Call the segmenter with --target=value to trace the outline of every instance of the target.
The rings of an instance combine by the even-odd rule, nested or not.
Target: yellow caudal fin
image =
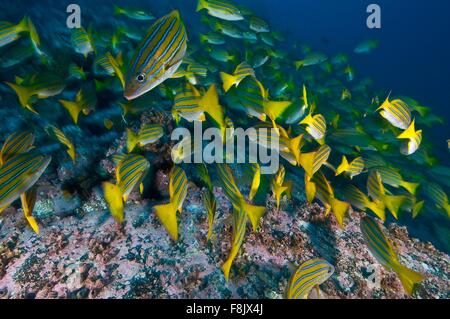
[[[414,287],[415,284],[420,282],[425,279],[425,276],[418,272],[412,270],[402,265],[399,265],[394,268],[394,270],[397,274],[404,288],[408,295],[412,295]]]
[[[301,149],[303,138],[303,134],[300,134],[300,135],[290,140],[290,150],[294,156],[296,160],[297,164],[299,164],[301,155]]]
[[[20,195],[21,202],[23,211],[26,218],[30,226],[36,234],[39,234],[39,228],[37,222],[33,216],[32,215],[32,214],[36,200],[37,190],[36,186],[34,186],[31,188],[26,192]]]
[[[419,183],[415,183],[403,181],[400,184],[401,186],[407,190],[410,194],[415,195],[417,189],[420,185]]]
[[[445,211],[446,211],[449,218],[450,218],[450,205],[448,202],[444,207]]]
[[[405,201],[407,197],[400,195],[385,195],[384,198],[384,204],[385,204],[387,208],[396,219],[398,219],[398,213],[401,207]]]
[[[257,163],[255,170],[255,173],[253,178],[250,191],[249,196],[248,195],[250,201],[253,200],[253,199],[256,194],[258,190],[260,185],[261,177],[260,167]]]
[[[108,182],[104,182],[102,185],[105,199],[111,214],[118,222],[123,222],[124,218],[124,205],[122,197],[122,193],[120,189],[117,185]]]
[[[348,170],[349,166],[349,164],[347,159],[344,154],[343,158],[342,156],[342,160],[341,164],[337,167],[335,174],[335,176],[337,176]]]
[[[309,203],[310,203],[313,201],[316,194],[316,184],[308,179],[306,180],[305,178],[305,186],[306,198]]]
[[[292,103],[291,101],[265,101],[264,104],[264,110],[268,117],[273,121],[274,121],[283,114],[286,110]]]
[[[265,207],[263,206],[256,206],[249,204],[243,199],[242,198],[241,205],[243,210],[246,213],[252,224],[253,230],[255,230],[256,232],[259,222],[260,218],[264,215],[265,211]]]
[[[307,108],[309,105],[308,103],[307,90],[305,85],[303,85],[303,94],[302,99],[304,103],[304,104]]]
[[[415,120],[413,120],[410,125],[404,132],[397,136],[398,139],[410,139],[415,137],[416,135],[415,124]]]
[[[76,160],[76,152],[74,147],[72,146],[67,149],[67,153],[75,164]]]
[[[34,95],[33,91],[25,87],[20,86],[20,85],[8,82],[4,82],[13,89],[17,95],[20,103],[22,106],[37,114],[37,113],[34,109],[29,103],[29,101],[32,95]]]
[[[341,228],[344,228],[344,217],[350,206],[348,202],[341,201],[335,198],[332,198],[330,203],[331,209],[333,212]]]
[[[222,266],[222,270],[224,274],[226,280],[228,283],[229,277],[230,270],[234,259],[234,258],[235,257],[231,258],[231,255],[225,262]]]
[[[106,56],[114,71],[116,75],[119,79],[123,88],[125,88],[125,78],[122,70],[117,59],[112,56],[112,54],[108,52],[106,55]]]
[[[200,99],[198,103],[200,108],[209,114],[218,125],[222,128],[224,127],[224,113],[222,108],[220,104],[219,105],[219,100],[216,85],[211,85],[208,89],[204,96]]]
[[[116,5],[113,5],[114,10],[114,14],[117,15],[121,14],[125,11],[123,9]]]
[[[104,125],[106,129],[111,130],[111,128],[112,128],[114,124],[113,123],[110,119],[106,118],[105,118],[103,122]]]
[[[40,38],[32,21],[30,20],[32,19],[27,18],[27,28],[32,42],[36,49],[37,48],[38,48],[40,44]]]
[[[229,278],[230,270],[234,260],[236,257],[242,244],[242,241],[236,241],[238,242],[233,241],[233,245],[228,258],[222,266],[222,270],[224,274],[226,280],[228,283]]]
[[[302,60],[298,60],[300,61],[296,61],[294,62],[296,70],[298,70],[304,65],[304,61]]]
[[[311,124],[313,122],[313,118],[311,113],[309,114],[300,121],[299,124]]]
[[[277,209],[278,210],[279,210],[280,202],[282,194],[286,192],[287,191],[287,187],[282,186],[277,189],[276,188],[275,194]]]
[[[226,280],[228,283],[229,278],[230,270],[234,260],[236,257],[242,244],[242,240],[236,241],[233,240],[233,244],[228,258],[222,266],[222,270],[224,274]]]
[[[39,227],[36,220],[33,216],[25,216],[31,228],[32,228],[35,233],[39,235],[40,229],[39,231]]]
[[[237,85],[238,83],[238,77],[228,74],[224,72],[220,72],[220,76],[223,83],[223,88],[226,93],[233,85]]]
[[[293,182],[291,181],[287,181],[284,186],[285,186],[285,192],[289,199],[293,198],[292,197]]]
[[[127,128],[126,130],[127,134],[127,141],[126,141],[128,153],[132,152],[138,143],[139,142],[139,138],[137,134],[131,129]]]
[[[200,42],[202,43],[206,43],[208,41],[208,37],[206,35],[200,34],[199,39],[200,37]]]
[[[65,100],[59,100],[59,101],[64,108],[68,111],[74,123],[77,124],[79,115],[82,110],[82,106],[78,102],[74,102]]]
[[[174,241],[178,241],[178,230],[177,215],[176,217],[177,210],[171,201],[169,204],[158,205],[154,206],[154,210],[160,221],[166,229],[170,236]]]
[[[222,270],[228,283],[230,270],[234,260],[238,254],[243,242],[245,234],[245,224],[247,220],[247,216],[242,216],[240,211],[239,216],[235,215],[239,212],[236,211],[234,213],[234,219],[238,218],[233,227],[233,233],[232,246],[228,258],[222,266]],[[244,228],[242,231],[242,227]]]
[[[370,202],[366,203],[366,207],[369,209],[378,217],[384,222],[386,220],[385,211],[385,206],[383,202],[382,201]]]
[[[198,12],[199,11],[205,8],[206,8],[206,4],[204,0],[199,0],[198,3],[196,11]]]
[[[311,152],[307,153],[304,153],[300,155],[299,162],[300,166],[302,166],[308,176],[311,177],[314,173],[314,159],[316,155],[316,152]]]
[[[415,218],[416,218],[422,209],[424,205],[425,201],[423,199],[422,201],[416,202],[413,207],[412,210],[412,217]],[[450,217],[450,209],[448,212],[448,216]]]
[[[28,32],[29,30],[29,22],[28,24],[29,18],[26,16],[24,16],[20,22],[15,26],[16,31],[19,32]]]

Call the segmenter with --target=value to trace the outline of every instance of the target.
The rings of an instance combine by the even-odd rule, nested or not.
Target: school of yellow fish
[[[207,240],[212,239],[217,205],[214,188],[220,187],[232,205],[233,229],[230,253],[222,268],[226,281],[230,277],[233,264],[248,231],[256,231],[266,211],[265,196],[272,196],[277,210],[282,209],[284,195],[291,199],[293,187],[304,188],[307,202],[319,201],[343,229],[350,209],[368,212],[361,222],[361,229],[369,251],[384,267],[397,273],[407,293],[412,295],[414,285],[424,279],[423,275],[401,265],[393,246],[382,230],[387,210],[395,220],[409,212],[414,217],[437,209],[450,218],[450,204],[446,191],[449,187],[450,168],[441,163],[433,154],[431,142],[426,139],[427,129],[441,122],[428,108],[411,98],[373,91],[369,79],[359,79],[345,54],[330,57],[305,45],[291,43],[291,51],[277,49],[278,44],[286,41],[281,33],[271,30],[269,24],[249,10],[224,0],[199,0],[197,9],[206,32],[190,34],[179,11],[175,10],[157,19],[144,10],[114,6],[115,19],[122,22],[112,30],[78,28],[71,31],[72,54],[93,62],[89,65],[77,59],[66,65],[67,71],[64,75],[52,69],[52,57],[46,52],[31,18],[25,17],[18,23],[0,22],[0,48],[9,48],[21,53],[1,62],[0,67],[18,65],[31,55],[39,62],[40,72],[12,75],[6,84],[24,111],[39,115],[39,100],[55,98],[65,90],[69,79],[79,85],[74,99],[56,99],[71,122],[82,127],[83,118],[96,112],[99,106],[98,95],[104,91],[120,92],[117,101],[124,112],[119,116],[102,118],[103,130],[118,130],[126,135],[126,151],[114,155],[115,181],[105,181],[102,186],[105,200],[112,216],[120,223],[126,219],[126,203],[132,191],[144,192],[144,180],[151,166],[142,147],[168,139],[170,133],[162,124],[146,124],[138,128],[129,125],[143,112],[152,108],[150,99],[171,103],[173,107],[162,111],[172,118],[174,125],[190,127],[193,122],[200,121],[207,127],[219,127],[224,143],[228,138],[226,128],[254,127],[259,135],[250,139],[252,143],[267,143],[269,138],[261,128],[276,128],[279,135],[282,162],[276,175],[261,175],[260,164],[243,165],[251,183],[237,181],[232,166],[197,164],[172,165],[169,176],[169,198],[152,209],[174,242],[179,239],[178,216],[182,213],[190,182],[199,176],[204,206],[209,226]],[[36,198],[37,183],[51,161],[51,157],[39,153],[39,148],[35,148],[33,132],[15,132],[5,138],[0,154],[0,213],[20,198],[24,214],[32,229],[39,234],[38,223],[32,214]],[[331,277],[336,269],[325,260],[318,258],[305,261],[293,275],[286,290],[286,298],[307,298],[310,292]],[[67,133],[53,123],[45,125],[45,132],[62,146],[74,164],[77,160],[76,147]],[[378,42],[371,40],[360,44],[353,53],[368,52],[376,48]],[[174,159],[183,159],[191,156],[179,145],[171,150]],[[127,27],[127,19],[148,23],[143,31]],[[294,174],[302,176],[305,185],[295,185],[290,178]],[[446,176],[446,180],[437,180],[435,175]],[[12,47],[22,40],[20,48]],[[31,45],[32,53],[23,41]],[[269,189],[261,187],[266,182]]]

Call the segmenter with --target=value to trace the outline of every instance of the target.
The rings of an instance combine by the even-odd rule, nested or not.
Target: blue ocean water
[[[268,22],[276,30],[283,32],[288,40],[282,45],[290,46],[295,42],[308,45],[331,56],[338,53],[350,53],[351,63],[355,66],[358,75],[372,78],[376,87],[391,90],[394,94],[411,96],[423,104],[432,108],[434,112],[446,119],[450,118],[450,83],[448,79],[450,72],[450,43],[448,39],[450,31],[450,2],[446,0],[427,1],[423,0],[380,0],[376,1],[358,0],[337,1],[331,0],[286,0],[282,1],[266,0],[238,0],[237,4],[249,7]],[[94,2],[101,19],[111,19],[108,13],[112,14],[111,4],[148,8],[157,16],[163,15],[169,10],[178,8],[185,17],[191,36],[198,32],[200,15],[195,12],[197,0],[166,0],[150,1],[120,0],[116,1],[100,0]],[[9,17],[19,17],[24,13],[36,16],[36,8],[52,7],[47,14],[59,11],[62,25],[66,6],[71,3],[80,4],[83,13],[83,7],[93,9],[93,2],[84,0],[42,1],[19,0],[11,2],[11,12],[7,12]],[[367,6],[373,3],[378,4],[381,8],[382,29],[370,29],[366,26]],[[354,47],[361,42],[368,39],[378,39],[381,45],[369,55],[352,54]],[[443,143],[450,137],[450,124],[447,120],[444,125],[430,132]]]
[[[287,0],[283,1],[263,0],[243,0],[250,6],[257,4],[258,12],[274,26],[288,35],[289,42],[295,40],[307,43],[316,48],[330,54],[341,52],[350,53],[358,43],[369,38],[379,39],[380,47],[368,55],[351,54],[351,61],[356,66],[358,74],[373,78],[376,87],[392,90],[396,94],[408,95],[418,100],[424,105],[431,107],[433,111],[446,119],[450,118],[450,83],[448,77],[450,73],[450,44],[448,40],[450,33],[450,2],[445,0],[426,1],[422,0],[380,0],[376,1],[356,0],[339,1],[329,0]],[[381,8],[381,29],[369,29],[366,25],[366,20],[369,15],[366,11],[368,4],[377,3]],[[450,137],[450,124],[447,120],[445,125],[430,133],[443,142]]]

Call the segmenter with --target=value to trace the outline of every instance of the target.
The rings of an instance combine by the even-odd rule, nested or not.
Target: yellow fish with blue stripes
[[[269,26],[267,23],[267,22],[260,18],[255,16],[251,16],[249,22],[249,28],[254,31],[258,33],[260,33],[269,32],[270,30]]]
[[[203,203],[207,212],[208,218],[208,226],[209,224],[207,239],[209,241],[213,233],[213,227],[215,216],[217,203],[214,194],[213,189],[213,185],[206,165],[204,163],[197,166],[199,175],[203,183],[206,187],[205,191],[202,194]]]
[[[51,136],[54,138],[63,145],[67,147],[66,151],[74,163],[76,160],[76,151],[74,145],[71,141],[60,129],[55,126],[51,125],[50,125],[46,127],[46,132]]]
[[[252,224],[254,230],[256,230],[260,219],[265,211],[265,206],[255,206],[247,203],[244,197],[237,186],[232,172],[228,165],[222,164],[217,166],[218,176],[224,191],[233,206],[236,210],[241,210],[245,212],[248,216]]]
[[[449,199],[446,193],[442,187],[439,184],[435,183],[427,183],[425,188],[424,186],[424,191],[428,198],[430,198],[434,203],[437,208],[442,209],[446,211],[448,217],[450,218],[450,204]]]
[[[164,127],[160,124],[146,124],[141,128],[137,134],[131,129],[127,129],[127,148],[128,152],[132,152],[136,146],[136,145],[143,146],[157,142],[164,134]]]
[[[347,212],[350,206],[350,204],[344,201],[339,200],[335,196],[334,190],[330,182],[326,178],[324,174],[320,171],[314,175],[314,177],[310,180],[314,183],[316,190],[315,197],[323,204],[326,210],[327,216],[329,212],[332,211],[340,227],[343,228],[344,226],[344,219]]]
[[[251,221],[254,230],[256,230],[260,219],[265,211],[265,206],[255,206],[247,203],[244,197],[237,186],[232,172],[228,165],[222,164],[217,166],[217,171],[219,180],[226,195],[230,201],[233,207],[233,228],[232,247],[228,258],[222,267],[226,279],[228,282],[230,271],[232,264],[238,253],[243,241],[245,235],[247,219]]]
[[[388,121],[392,125],[398,128],[405,130],[407,129],[411,122],[411,112],[407,104],[401,100],[397,99],[390,101],[388,97],[383,103],[376,111],[380,111],[380,115]]]
[[[277,128],[276,121],[292,104],[292,101],[278,101],[270,100],[269,97],[269,93],[267,89],[258,81],[257,80],[258,86],[259,84],[261,88],[261,92],[264,98],[263,105],[264,112],[271,121],[274,128]]]
[[[126,202],[130,194],[135,188],[139,184],[141,193],[143,192],[143,185],[141,184],[147,173],[150,167],[150,165],[146,158],[141,155],[131,154],[124,157],[120,162],[116,170],[116,174],[117,184],[121,191],[124,202]]]
[[[51,161],[51,157],[42,155],[38,153],[30,152],[32,153],[25,153],[17,155],[11,158],[4,164],[0,168],[0,212],[7,208],[11,204],[34,185],[44,172]]]
[[[292,181],[285,182],[285,169],[283,165],[281,165],[277,173],[273,179],[271,184],[271,188],[273,193],[276,200],[277,210],[279,209],[281,197],[285,192],[290,199],[291,197],[292,185]]]
[[[407,141],[401,146],[400,151],[402,154],[406,155],[410,155],[416,152],[418,149],[421,143],[422,139],[422,130],[417,130],[416,132],[415,125],[415,121],[413,120],[410,125],[404,132],[397,136],[398,139],[406,139]]]
[[[148,33],[138,47],[134,56],[131,61],[125,80],[125,89],[124,96],[129,100],[135,99],[156,87],[174,74],[181,64],[186,52],[187,46],[187,36],[185,28],[178,11],[174,10],[169,14],[160,18],[153,24]]]
[[[117,166],[116,169],[116,184],[105,182],[102,185],[106,203],[112,216],[121,223],[124,219],[124,204],[127,200],[131,192],[139,185],[140,191],[142,194],[143,190],[142,182],[146,175],[150,167],[150,165],[146,158],[140,155],[132,154],[115,154],[114,159]]]
[[[408,182],[404,180],[399,171],[391,167],[384,166],[376,167],[376,169],[379,173],[381,177],[383,183],[384,183],[396,188],[402,187],[407,190],[410,194],[415,195],[417,188],[421,185],[418,183]]]
[[[189,64],[186,70],[188,72],[190,72],[195,75],[202,77],[206,77],[208,72],[208,71],[207,67],[197,63],[191,63],[193,64]]]
[[[4,164],[9,159],[15,155],[28,152],[33,147],[34,139],[35,139],[33,134],[29,132],[16,132],[9,135],[5,141],[1,150],[0,151],[0,166]]]
[[[358,157],[349,163],[345,155],[343,155],[341,164],[337,167],[335,174],[337,176],[343,173],[344,173],[352,179],[353,177],[358,175],[361,174],[364,169],[364,160],[362,157]]]
[[[233,227],[232,242],[232,246],[231,250],[227,259],[222,266],[222,270],[227,281],[229,280],[229,276],[232,264],[238,253],[243,242],[245,236],[248,217],[247,213],[244,211],[242,206],[240,207],[233,207]]]
[[[200,108],[199,103],[201,96],[200,92],[190,83],[186,83],[185,88],[181,92],[176,95],[174,99],[174,103],[172,111],[172,115],[177,123],[180,121],[180,116],[190,122],[195,121],[204,121],[205,119],[204,110]]]
[[[96,93],[94,87],[88,85],[84,85],[77,93],[74,101],[64,100],[63,99],[59,100],[61,104],[69,113],[74,123],[78,125],[78,120],[80,112],[83,112],[83,114],[87,115],[96,108],[97,104],[97,100]]]
[[[353,185],[348,185],[344,190],[344,195],[346,200],[354,207],[364,211],[367,209],[369,209],[373,212],[384,222],[386,218],[385,213],[385,205],[383,201],[376,199],[373,201],[370,200],[368,196],[355,186]]]
[[[91,32],[88,32],[82,27],[78,28],[76,28],[72,29],[71,34],[71,42],[76,52],[83,55],[86,59],[90,53],[94,52],[94,47],[93,45]]]
[[[33,148],[34,139],[34,135],[29,132],[12,133],[6,140],[0,152],[0,166],[7,162],[11,158],[19,154],[22,154],[27,152]],[[35,184],[28,190],[20,195],[22,206],[23,211],[26,218],[35,233],[39,234],[39,228],[37,222],[32,214],[36,200],[36,192],[37,188]]]
[[[30,19],[26,16],[17,24],[13,24],[9,22],[5,21],[0,21],[0,48],[9,44],[17,40],[21,37],[22,33],[29,33],[33,44],[36,48],[40,43],[39,38],[33,25]]]
[[[244,18],[239,9],[234,5],[228,1],[222,0],[198,0],[197,11],[201,11],[202,9],[206,9],[211,16],[221,19],[230,21],[234,21],[243,20]]]
[[[386,194],[386,193],[380,173],[376,170],[372,170],[367,180],[367,187],[368,195],[375,201],[383,201],[386,207],[397,220],[398,218],[398,213],[402,206],[406,200],[406,196],[402,195],[390,195]]]
[[[326,163],[329,157],[331,152],[331,148],[326,144],[321,146],[315,151],[307,153],[300,154],[300,161],[299,163],[303,168],[308,176],[311,177],[322,167],[322,165]]]
[[[306,131],[316,140],[320,142],[322,141],[325,136],[326,132],[327,124],[326,126],[326,121],[323,115],[319,114],[317,114],[313,116],[312,114],[308,114],[300,123],[306,125]]]
[[[408,295],[412,295],[415,284],[425,279],[423,275],[404,266],[399,261],[398,256],[389,240],[383,232],[379,224],[373,219],[367,216],[361,219],[360,228],[368,248],[371,253],[378,261],[381,265],[387,269],[396,272],[404,288]]]
[[[220,72],[220,76],[222,80],[223,84],[223,88],[225,92],[229,91],[229,89],[233,86],[238,86],[241,81],[248,76],[250,76],[255,77],[255,73],[253,69],[248,63],[244,61],[237,66],[233,74],[228,74],[224,72]]]
[[[311,259],[303,263],[296,271],[292,276],[290,280],[286,295],[287,299],[307,299],[311,291],[315,288],[319,291],[318,287],[330,278],[333,274],[335,270],[334,266],[325,260],[318,258],[314,258],[316,259]]]
[[[177,213],[181,213],[183,204],[187,194],[188,184],[187,176],[183,169],[178,166],[174,166],[170,173],[169,188],[170,202],[167,204],[153,206],[156,214],[163,225],[166,229],[173,240],[178,240],[178,228]]]
[[[40,73],[34,74],[25,78],[15,77],[15,83],[5,82],[17,95],[20,105],[25,108],[34,113],[37,113],[33,106],[36,101],[35,97],[39,99],[43,99],[57,95],[63,91],[65,84],[60,76],[52,73],[44,72]]]

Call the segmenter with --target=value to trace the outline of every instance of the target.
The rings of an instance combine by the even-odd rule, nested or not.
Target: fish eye
[[[140,73],[142,74],[137,75],[136,80],[140,83],[144,82],[145,78],[145,73]]]

